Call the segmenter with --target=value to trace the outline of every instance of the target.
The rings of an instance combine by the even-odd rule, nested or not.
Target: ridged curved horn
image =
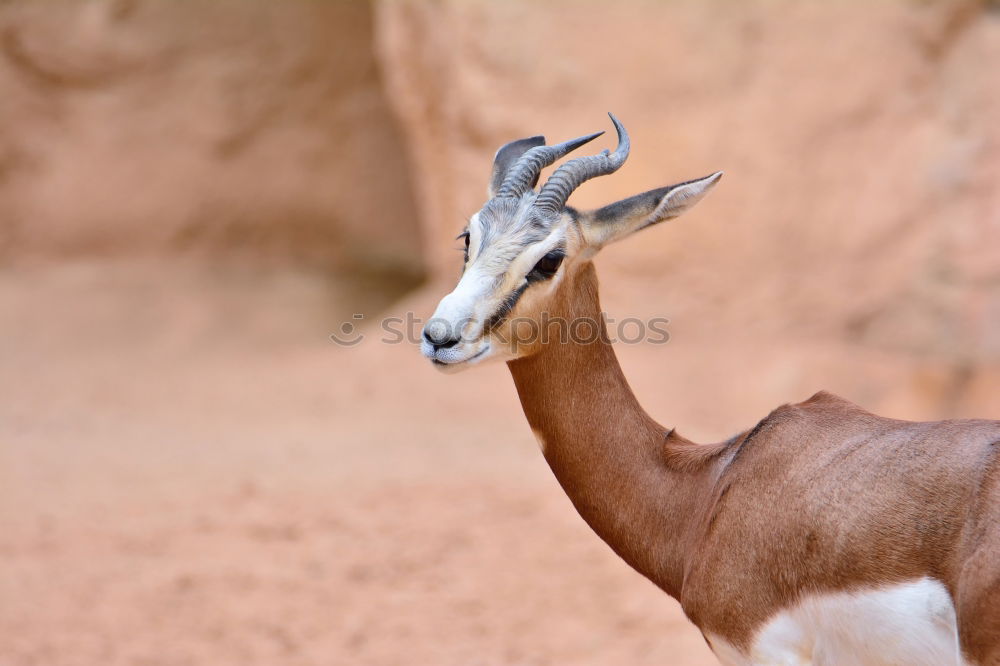
[[[510,169],[504,181],[497,194],[500,198],[519,197],[534,186],[542,169],[550,165],[570,152],[602,135],[603,131],[573,139],[551,146],[539,146],[532,148],[519,157],[517,161]]]
[[[596,177],[613,173],[623,165],[629,155],[630,145],[629,136],[620,122],[613,114],[608,113],[617,131],[618,145],[613,154],[606,150],[597,155],[573,159],[560,166],[550,177],[541,189],[535,202],[535,207],[550,212],[557,212],[563,209],[569,197],[583,182]]]

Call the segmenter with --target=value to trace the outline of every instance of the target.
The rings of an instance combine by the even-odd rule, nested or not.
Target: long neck
[[[673,436],[645,413],[629,387],[606,334],[595,342],[561,342],[557,334],[535,354],[508,363],[526,416],[555,475],[581,516],[606,543],[633,567],[676,598],[680,593],[690,528],[705,503],[711,470],[684,473],[670,469],[664,451]],[[553,305],[552,318],[570,322],[587,319],[604,326],[597,293],[597,281],[592,264],[586,264],[575,277],[573,288]],[[585,323],[577,331],[586,334]]]

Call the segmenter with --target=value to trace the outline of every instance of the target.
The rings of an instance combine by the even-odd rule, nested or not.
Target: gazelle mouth
[[[443,361],[436,358],[431,359],[432,364],[439,366],[455,366],[470,362],[480,357],[488,351],[489,351],[490,347],[486,346],[471,357],[465,359],[452,362]]]

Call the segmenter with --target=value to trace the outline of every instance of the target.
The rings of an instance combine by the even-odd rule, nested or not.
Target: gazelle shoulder
[[[749,429],[740,432],[724,441],[710,444],[696,443],[671,430],[666,433],[664,439],[664,457],[669,467],[677,471],[688,472],[696,471],[715,462],[727,466],[745,450],[761,439],[767,439],[788,427],[803,426],[821,412],[839,409],[852,411],[865,415],[872,416],[853,403],[826,391],[820,391],[801,403],[783,404],[775,409]]]

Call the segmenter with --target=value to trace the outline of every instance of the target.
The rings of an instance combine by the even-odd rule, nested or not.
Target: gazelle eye
[[[464,239],[464,263],[467,263],[469,259],[470,235],[468,231],[464,231],[455,238],[457,239]]]
[[[564,250],[553,250],[542,257],[528,274],[527,279],[529,283],[549,279],[555,275],[559,268],[565,256]]]

